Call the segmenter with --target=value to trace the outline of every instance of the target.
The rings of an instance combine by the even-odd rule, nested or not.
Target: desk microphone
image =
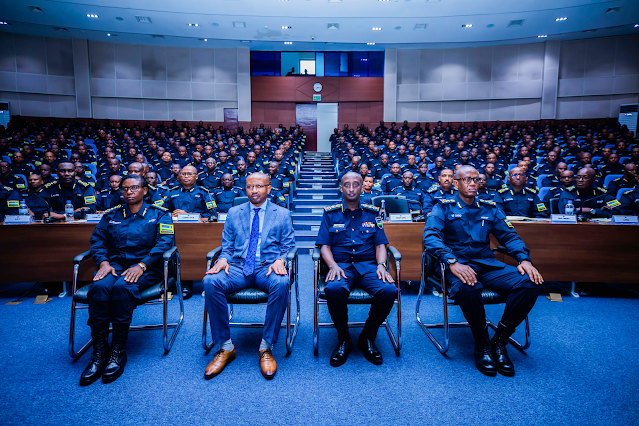
[[[38,193],[35,193],[35,195],[46,203],[48,208],[48,217],[43,218],[43,223],[54,223],[59,221],[60,220],[52,217],[51,216],[52,210],[51,205],[47,199],[43,197]]]

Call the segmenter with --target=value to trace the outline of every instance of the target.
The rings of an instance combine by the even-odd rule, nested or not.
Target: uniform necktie
[[[254,270],[257,245],[259,237],[259,214],[260,208],[255,208],[254,211],[255,214],[252,222],[251,229],[249,245],[247,254],[243,270],[244,275],[248,276],[252,274]]]

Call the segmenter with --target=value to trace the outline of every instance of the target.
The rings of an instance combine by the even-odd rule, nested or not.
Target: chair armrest
[[[393,246],[388,246],[387,249],[387,253],[390,253],[397,262],[401,262],[401,253]]]
[[[298,248],[296,247],[294,247],[290,249],[286,255],[286,256],[285,260],[288,262],[292,261],[296,258],[298,250]]]
[[[318,261],[320,258],[320,249],[316,247],[314,247],[312,253],[311,253],[313,262],[314,261]]]
[[[220,246],[212,250],[207,253],[207,261],[212,261],[221,254],[222,248],[222,246]]]
[[[514,259],[514,258],[507,248],[504,246],[498,246],[493,249],[493,253],[500,253],[510,257]]]
[[[91,258],[90,253],[90,251],[86,251],[76,256],[73,261],[74,265],[78,265],[82,263],[84,261],[90,258]]]
[[[175,246],[164,252],[163,257],[163,261],[171,261],[172,258],[177,251],[177,246]]]

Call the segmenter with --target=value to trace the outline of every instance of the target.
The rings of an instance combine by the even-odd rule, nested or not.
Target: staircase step
[[[316,241],[318,232],[317,231],[305,230],[296,230],[295,232],[295,236],[296,244],[303,241],[306,242],[312,242],[314,243]]]
[[[299,182],[297,185],[297,189],[337,189],[338,187],[336,181],[332,182],[328,181],[316,181],[310,182]]]
[[[319,226],[320,228],[321,221],[297,221],[293,223],[293,226],[296,231],[296,232],[301,231],[314,231],[316,234],[319,230]]]
[[[295,212],[298,213],[306,213],[322,215],[324,211],[324,207],[328,206],[326,205],[321,205],[319,206],[296,206],[295,208]]]
[[[312,196],[325,196],[323,197],[339,196],[340,192],[338,188],[295,188],[295,196],[302,198],[312,198]]]
[[[321,206],[323,207],[336,204],[341,201],[340,199],[334,198],[312,199],[301,199],[295,198],[297,199],[293,199],[293,205],[295,208],[300,207]]]
[[[291,214],[294,224],[295,222],[296,221],[321,221],[323,216],[323,210],[322,208],[322,213],[318,213],[298,212],[292,212]]]

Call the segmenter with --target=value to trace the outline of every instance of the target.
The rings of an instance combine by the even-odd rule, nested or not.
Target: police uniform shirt
[[[414,186],[425,194],[432,187],[434,183],[434,179],[429,175],[423,176],[420,174],[416,174],[414,180]]]
[[[4,221],[6,215],[18,215],[19,211],[19,204],[22,199],[20,195],[16,190],[11,187],[3,185],[0,185],[0,222]]]
[[[559,198],[561,194],[565,189],[564,187],[560,185],[561,186],[554,186],[549,189],[545,195],[543,200],[542,201],[546,207],[548,214],[550,211],[550,200],[554,198]]]
[[[148,192],[145,198],[145,202],[156,205],[160,206],[164,206],[165,199],[168,195],[169,191],[165,188],[159,186],[155,187],[151,185],[148,185]]]
[[[112,191],[111,187],[100,192],[97,197],[97,209],[103,211],[111,208],[125,203],[121,190]]]
[[[263,167],[256,161],[252,164],[247,163],[246,173],[250,174],[251,173],[259,172],[263,172]]]
[[[612,202],[613,212],[614,215],[632,215],[639,216],[639,188],[634,188],[634,189],[626,191],[619,197],[619,200],[615,200]],[[615,204],[620,203],[617,205]]]
[[[223,172],[216,169],[213,173],[209,173],[206,171],[198,175],[198,185],[207,188],[208,192],[212,192],[221,186],[221,179]]]
[[[23,175],[10,173],[7,177],[0,182],[1,185],[12,188],[18,191],[21,191],[27,188],[26,180]]]
[[[422,211],[424,203],[424,195],[422,191],[413,187],[407,190],[404,186],[393,189],[392,195],[396,195],[406,197],[411,211]]]
[[[417,165],[410,166],[407,164],[405,164],[401,166],[401,172],[399,172],[403,175],[406,171],[408,171],[412,172],[415,177],[418,173],[419,175],[419,169]]]
[[[385,166],[380,163],[379,164],[375,166],[373,175],[375,179],[382,179],[383,176],[387,174],[391,174],[390,166],[389,164],[385,165]]]
[[[601,209],[607,204],[606,199],[607,192],[604,188],[596,187],[591,187],[590,189],[580,190],[573,185],[565,189],[561,194],[559,198],[558,208],[561,213],[565,213],[565,207],[569,200],[571,201],[575,209],[583,207],[594,209],[591,213],[585,215],[592,217],[599,217],[608,218],[612,216],[612,211]],[[609,207],[614,207],[614,200],[610,200],[613,205],[609,205]]]
[[[476,197],[482,200],[496,201],[495,200],[495,196],[497,193],[497,191],[485,188],[483,191],[477,190]]]
[[[385,194],[391,194],[394,189],[403,186],[402,180],[398,173],[396,176],[391,174],[392,175],[387,175],[383,177],[380,186],[382,190]]]
[[[226,213],[233,207],[234,199],[245,195],[243,193],[238,187],[232,187],[228,190],[223,188],[219,188],[214,191],[213,197],[217,206],[218,211],[222,213]]]
[[[372,188],[370,193],[366,193],[366,192],[362,190],[360,197],[360,203],[365,204],[372,204],[372,198],[374,197],[381,196],[382,194],[381,190],[380,190],[376,188]]]
[[[174,177],[172,177],[166,181],[166,187],[170,190],[172,190],[181,186],[180,182],[173,176]]]
[[[161,181],[165,181],[171,177],[173,176],[172,169],[172,163],[166,164],[165,165],[162,161],[157,167],[157,174],[161,177]]]
[[[198,213],[203,217],[208,218],[214,213],[217,206],[215,202],[211,197],[208,191],[204,188],[194,186],[189,189],[187,189],[182,186],[178,186],[170,191],[163,205],[171,212],[178,209],[183,210],[188,213]]]
[[[364,204],[360,201],[358,208],[353,211],[349,209],[342,203],[336,204],[325,208],[316,243],[318,245],[330,245],[333,257],[336,263],[343,269],[353,265],[361,275],[376,269],[376,246],[389,243],[383,230],[383,223],[379,216],[379,208],[368,204]]]
[[[87,209],[86,213],[95,213],[97,206],[97,199],[95,189],[88,184],[79,180],[75,180],[71,189],[62,188],[58,180],[54,181],[44,186],[49,192],[51,196],[51,207],[53,212],[60,214],[64,214],[66,201],[70,201],[75,209],[86,207]],[[78,212],[73,214],[75,219],[83,219],[83,212]]]
[[[561,185],[559,181],[555,175],[553,173],[553,175],[545,177],[542,181],[542,187],[554,187],[561,186]]]
[[[624,172],[624,168],[625,167],[618,163],[614,165],[608,164],[606,164],[598,168],[600,175],[604,177],[610,174],[623,174]]]
[[[622,188],[634,188],[638,186],[637,180],[628,181],[625,177],[618,178],[609,182],[607,189],[607,193],[614,197],[616,197],[617,192]]]
[[[174,226],[167,209],[143,203],[138,213],[131,213],[127,205],[120,205],[106,211],[103,217],[96,226],[91,238],[91,255],[98,266],[102,261],[107,261],[117,269],[126,269],[140,262],[144,263],[150,269],[161,271],[163,253],[174,245]]]
[[[535,190],[525,187],[519,192],[515,192],[510,186],[506,186],[498,191],[494,201],[503,208],[504,212],[509,216],[541,217],[546,215],[547,211],[546,207],[539,199]]]
[[[424,199],[424,213],[427,213],[431,211],[433,207],[437,202],[439,200],[452,198],[456,192],[452,186],[450,191],[444,192],[438,185],[434,185],[429,189],[427,190]]]
[[[283,194],[289,194],[290,188],[290,182],[286,178],[286,177],[278,173],[276,176],[269,175],[271,179],[271,184],[272,190],[281,192]]]
[[[539,164],[534,167],[534,172],[536,177],[542,174],[549,174],[554,175],[556,170],[556,164],[555,166],[551,166],[547,164]]]

